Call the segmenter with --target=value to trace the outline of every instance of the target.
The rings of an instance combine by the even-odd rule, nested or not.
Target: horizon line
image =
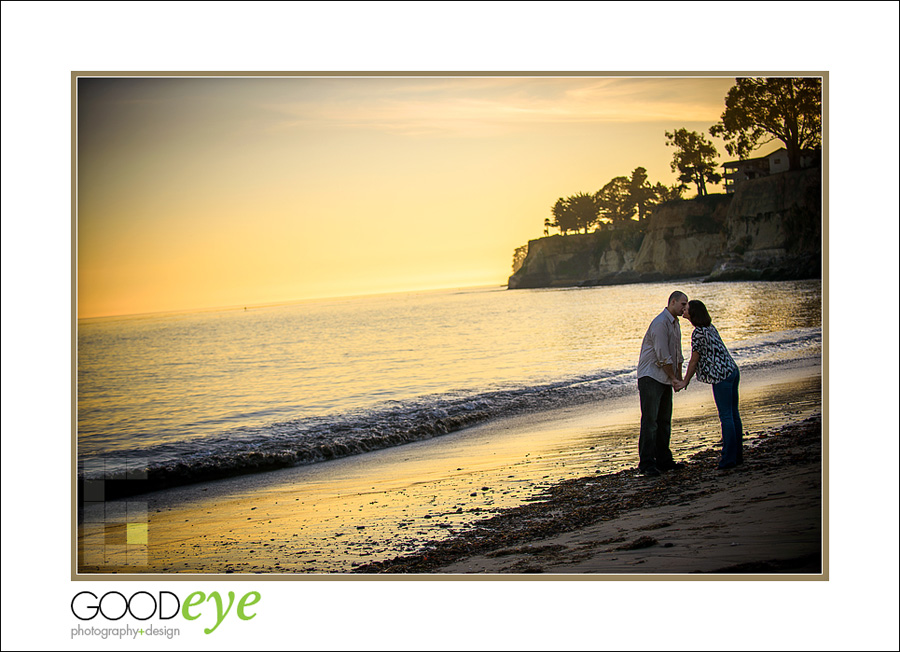
[[[132,313],[118,313],[83,316],[75,316],[76,321],[100,319],[131,318],[206,312],[244,310],[265,308],[310,302],[334,300],[352,299],[368,297],[435,292],[447,290],[471,290],[487,288],[505,288],[509,285],[505,282],[496,284],[491,283],[472,285],[452,285],[424,288],[384,291],[364,292],[356,294],[345,294],[321,296],[293,299],[278,300],[256,303],[239,304],[154,310],[146,312]]]

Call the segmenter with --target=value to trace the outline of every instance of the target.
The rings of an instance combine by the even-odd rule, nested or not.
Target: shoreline
[[[419,425],[417,436],[404,440],[402,433],[394,437],[383,437],[387,443],[380,443],[376,440],[361,442],[357,450],[353,450],[352,443],[342,442],[332,445],[320,444],[316,447],[321,458],[296,461],[296,453],[286,449],[252,450],[245,451],[246,465],[234,463],[230,465],[204,464],[178,464],[171,468],[157,467],[145,470],[129,468],[116,472],[105,472],[102,479],[88,475],[82,470],[76,474],[77,492],[81,496],[96,490],[101,481],[105,501],[125,499],[141,500],[148,494],[184,489],[190,490],[193,486],[251,476],[336,461],[359,455],[425,442],[440,437],[456,435],[465,431],[496,428],[497,423],[527,423],[551,420],[557,415],[583,411],[596,411],[598,404],[607,410],[632,400],[633,391],[619,391],[621,387],[614,387],[611,393],[600,398],[583,396],[540,407],[528,407],[508,413],[499,412],[493,415],[486,415],[476,410],[472,413],[463,412],[445,417],[435,416],[433,422]],[[744,376],[765,373],[781,374],[794,368],[807,367],[813,363],[813,357],[780,360],[775,366],[770,363],[745,366],[741,371]],[[103,459],[84,462],[85,466],[103,467]],[[79,522],[83,522],[83,504],[78,503]],[[702,387],[698,380],[694,387]]]
[[[346,574],[361,579],[368,575],[356,571],[406,555],[412,555],[476,529],[512,509],[533,507],[548,494],[572,483],[609,477],[628,478],[637,463],[638,406],[635,395],[490,422],[436,438],[313,465],[186,486],[107,503],[105,522],[88,523],[79,530],[79,576],[195,574],[199,576],[241,574],[297,578]],[[741,402],[745,426],[755,437],[822,412],[821,367],[817,359],[803,359],[748,372],[742,381]],[[676,395],[672,445],[677,460],[710,453],[721,435],[709,386],[695,386]],[[125,539],[127,513],[142,513],[148,528],[145,546],[128,546]],[[459,573],[496,571],[446,570],[431,566],[424,572]],[[630,479],[625,485],[644,486],[642,480]],[[629,487],[617,489],[625,499]]]

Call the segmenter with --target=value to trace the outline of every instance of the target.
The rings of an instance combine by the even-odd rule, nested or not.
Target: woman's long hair
[[[688,307],[689,319],[694,326],[706,327],[711,325],[711,318],[705,305],[700,300],[690,300],[688,303]]]

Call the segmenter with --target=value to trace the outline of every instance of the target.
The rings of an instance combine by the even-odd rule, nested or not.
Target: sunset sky
[[[78,316],[84,317],[268,303],[321,297],[506,283],[514,248],[542,235],[543,222],[556,198],[596,191],[612,178],[645,166],[652,182],[674,183],[664,132],[682,127],[705,133],[718,120],[734,78],[599,77],[81,77],[78,82],[78,200],[77,204]],[[720,162],[729,160],[719,140]]]

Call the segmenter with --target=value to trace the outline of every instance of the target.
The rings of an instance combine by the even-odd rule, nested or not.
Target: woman
[[[722,427],[723,447],[718,469],[728,469],[742,463],[742,425],[738,404],[739,369],[724,344],[716,328],[712,325],[710,316],[704,304],[697,300],[690,300],[683,315],[695,326],[691,338],[692,352],[684,380],[675,384],[675,389],[681,389],[687,386],[695,373],[700,381],[711,384]]]

